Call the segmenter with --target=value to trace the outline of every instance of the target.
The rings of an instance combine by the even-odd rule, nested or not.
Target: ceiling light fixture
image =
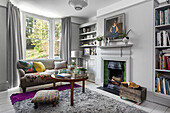
[[[73,7],[76,9],[74,10],[80,11],[81,10],[88,5],[87,0],[69,0],[68,4]]]

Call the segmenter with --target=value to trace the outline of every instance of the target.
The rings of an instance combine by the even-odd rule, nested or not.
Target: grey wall
[[[0,0],[0,6],[6,6],[7,5],[7,1],[9,0]]]
[[[109,17],[123,13],[125,13],[126,16],[125,17],[126,28],[127,30],[132,29],[132,31],[129,35],[131,43],[133,43],[134,44],[132,48],[131,67],[131,80],[136,83],[147,88],[147,90],[152,91],[152,87],[153,85],[152,81],[153,81],[152,77],[153,63],[152,59],[153,59],[153,14],[153,1],[148,1],[150,2],[145,2],[137,5],[126,8],[103,16],[97,17],[97,27],[98,35],[104,35],[104,19],[108,17]]]
[[[6,9],[5,7],[1,7],[0,5],[0,91],[3,90],[7,89],[7,82],[6,84],[7,77],[6,62]]]
[[[71,50],[75,50],[78,51],[79,49],[79,24],[73,23],[72,24],[72,41]]]

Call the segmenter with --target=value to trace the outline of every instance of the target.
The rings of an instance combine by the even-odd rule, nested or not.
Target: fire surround
[[[95,83],[101,85],[99,86],[103,86],[104,82],[104,62],[105,60],[116,61],[122,61],[126,62],[126,81],[130,81],[131,79],[130,80],[131,68],[131,46],[132,48],[133,44],[127,44],[129,45],[125,45],[109,46],[105,46],[101,47],[103,46],[97,48],[97,74],[95,78]]]

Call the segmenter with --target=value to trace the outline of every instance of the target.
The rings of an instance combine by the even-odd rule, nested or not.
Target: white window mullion
[[[49,25],[49,41],[50,39],[49,44],[49,58],[53,59],[54,57],[54,35],[55,37],[54,32],[54,21],[52,20],[50,20]]]

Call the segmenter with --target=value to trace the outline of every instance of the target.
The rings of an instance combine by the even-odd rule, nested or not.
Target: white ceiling
[[[120,1],[122,0],[88,0],[88,6],[86,7],[81,11],[77,11],[72,7],[68,5],[68,1],[70,0],[11,0],[14,4],[18,6],[21,10],[32,13],[37,14],[44,16],[58,18],[69,16],[73,16],[85,18],[90,18],[96,16],[97,12],[97,10],[103,8],[107,6],[115,3]]]

